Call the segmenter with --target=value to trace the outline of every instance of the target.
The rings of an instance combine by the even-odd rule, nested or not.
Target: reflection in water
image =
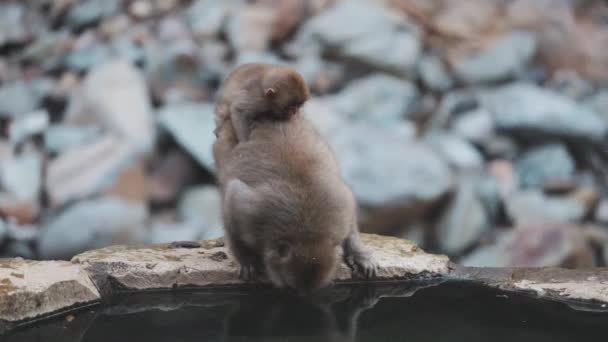
[[[552,342],[585,340],[592,338],[604,339],[608,334],[608,313],[576,311],[563,304],[543,301],[490,289],[456,283],[447,283],[439,285],[394,283],[375,286],[336,286],[311,297],[296,297],[270,289],[198,292],[152,293],[123,295],[101,308],[79,312],[68,322],[64,316],[15,331],[0,341],[89,342],[127,341],[131,342],[232,341],[246,342],[259,341],[395,341],[419,342],[426,341],[465,341],[470,342],[493,341]]]
[[[227,341],[242,341],[244,337],[253,338],[276,338],[285,337],[312,338],[316,341],[355,341],[357,329],[357,320],[362,312],[373,307],[377,302],[380,295],[375,288],[355,288],[350,291],[338,293],[333,292],[331,296],[323,296],[311,298],[284,295],[267,298],[254,297],[239,304],[237,308],[227,317],[225,334]]]

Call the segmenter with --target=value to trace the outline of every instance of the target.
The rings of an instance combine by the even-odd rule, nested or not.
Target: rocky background
[[[345,177],[361,205],[361,230],[412,239],[430,251],[445,253],[467,265],[588,267],[608,263],[608,2],[597,0],[308,0],[82,0],[0,1],[0,255],[33,258],[67,258],[81,251],[112,244],[134,244],[220,237],[219,199],[210,147],[213,141],[213,100],[221,80],[238,63],[257,61],[289,64],[302,72],[314,93],[305,110],[334,148]]]

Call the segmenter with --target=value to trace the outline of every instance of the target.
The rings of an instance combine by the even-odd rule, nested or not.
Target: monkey
[[[264,274],[275,287],[309,293],[330,283],[338,263],[341,249],[343,259],[356,275],[371,277],[376,273],[377,264],[360,240],[357,222],[357,205],[353,194],[342,178],[335,158],[327,143],[304,115],[298,115],[281,122],[259,121],[247,141],[239,142],[233,129],[228,125],[221,128],[217,139],[213,146],[213,153],[216,163],[221,194],[225,236],[229,249],[239,265],[239,277],[248,281]]]
[[[214,132],[217,138],[219,130],[226,122],[231,121],[239,142],[247,140],[253,125],[257,122],[264,120],[280,121],[288,119],[298,113],[303,104],[307,101],[310,95],[309,90],[302,76],[290,67],[269,64],[253,63],[247,63],[239,66],[230,73],[223,83],[216,105],[215,118],[216,128]]]

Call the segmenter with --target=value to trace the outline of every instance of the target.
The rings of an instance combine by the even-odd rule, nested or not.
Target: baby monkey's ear
[[[266,88],[264,92],[265,96],[269,98],[273,98],[276,95],[277,91],[273,88]]]

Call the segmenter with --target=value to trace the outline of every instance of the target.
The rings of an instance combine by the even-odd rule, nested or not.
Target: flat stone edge
[[[527,295],[537,298],[565,303],[574,309],[586,311],[599,311],[608,312],[608,268],[604,267],[589,269],[568,269],[555,267],[537,268],[501,268],[479,267],[467,267],[452,263],[450,267],[452,269],[447,279],[473,282],[504,291]]]
[[[16,323],[41,319],[54,313],[94,305],[101,301],[101,295],[86,271],[79,265],[64,261],[41,261],[27,260],[19,258],[0,259],[0,331]]]
[[[451,280],[475,283],[507,291],[529,294],[539,298],[566,302],[576,309],[588,310],[590,304],[602,311],[608,304],[608,268],[602,268],[583,270],[570,270],[558,268],[481,268],[467,267],[452,263],[445,256],[425,253],[410,241],[389,237],[382,237],[363,234],[364,242],[380,244],[385,241],[387,247],[400,249],[399,257],[408,258],[412,260],[424,260],[422,264],[417,265],[415,261],[410,268],[386,271],[392,274],[392,278],[381,277],[370,280],[376,283],[388,281]],[[121,287],[108,273],[107,265],[93,263],[81,256],[74,257],[71,264],[86,274],[91,285],[97,290],[92,298],[84,302],[67,303],[48,312],[35,312],[15,320],[0,319],[0,335],[15,327],[31,323],[58,314],[97,304],[110,298],[115,294],[125,291],[148,291],[152,290],[169,291],[183,288],[187,289],[234,288],[246,288],[260,285],[229,281],[218,284],[182,284],[185,286],[156,286],[152,283],[150,287],[143,289]],[[340,273],[345,271],[338,269],[337,283],[362,283],[364,280],[350,278],[348,274]],[[73,286],[59,286],[55,291],[60,294],[65,291],[64,295],[73,291]],[[210,246],[217,246],[220,240],[201,241],[201,243]],[[167,248],[168,244],[160,244],[140,248]],[[420,269],[420,265],[431,265],[431,270]],[[123,247],[129,249],[139,249],[136,247]],[[0,290],[0,297],[5,295]]]

